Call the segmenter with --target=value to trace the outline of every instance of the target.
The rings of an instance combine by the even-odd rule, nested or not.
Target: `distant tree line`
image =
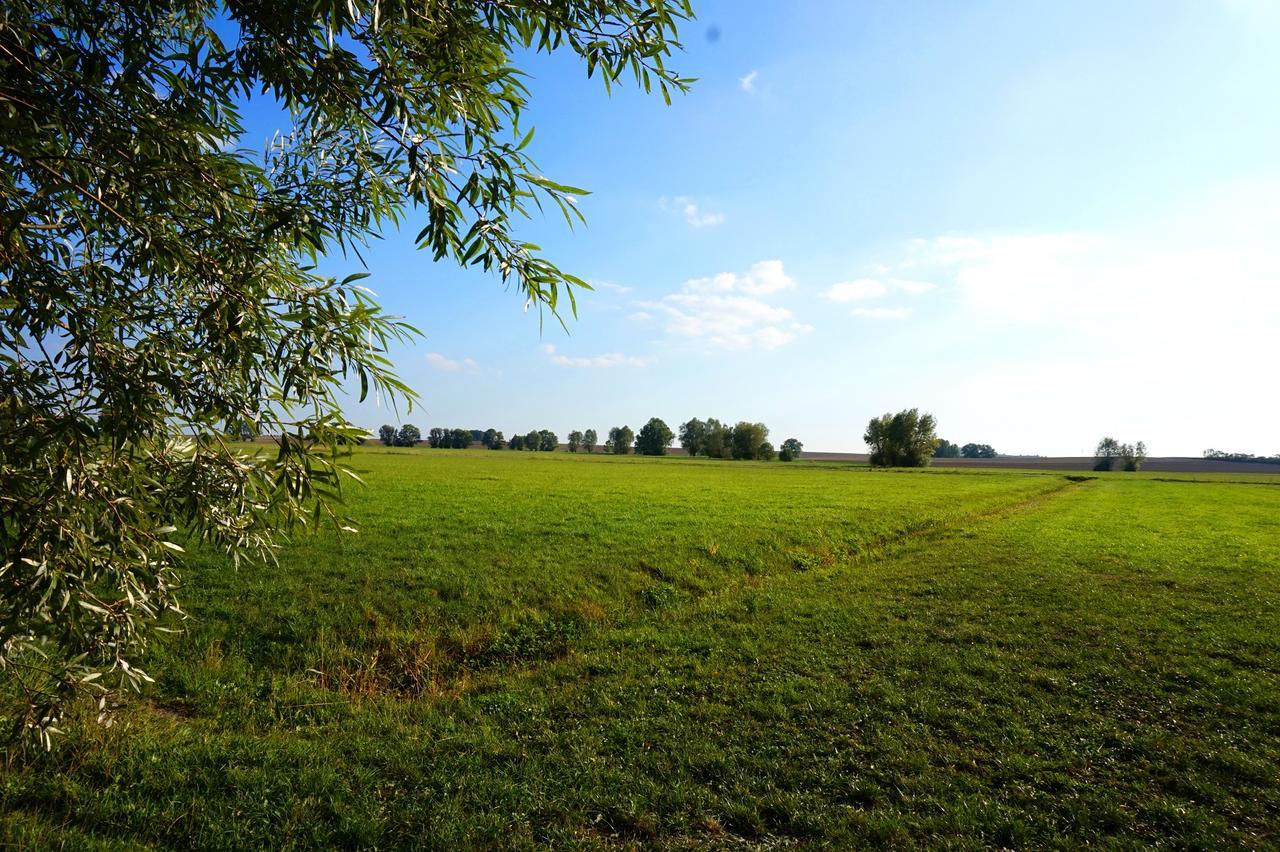
[[[714,419],[703,421],[696,418],[681,425],[678,436],[680,445],[689,455],[729,459],[773,459],[776,454],[767,440],[768,430],[763,424],[743,422],[732,428]],[[640,455],[658,456],[665,455],[676,440],[677,435],[663,419],[655,417],[645,423],[637,434],[627,425],[611,427],[601,448],[604,452],[621,455],[633,452]],[[589,452],[593,452],[595,435],[592,429],[585,433],[571,432],[569,439],[569,450],[576,453],[580,447]],[[792,459],[799,456],[800,442],[790,438],[793,448]]]
[[[430,448],[445,449],[468,449],[477,444],[489,450],[505,449],[539,451],[553,451],[559,447],[559,438],[555,433],[545,429],[534,429],[525,434],[516,434],[508,441],[502,431],[491,428],[485,430],[436,427],[429,430],[426,440]],[[420,430],[412,424],[406,424],[398,429],[392,425],[383,425],[379,431],[379,438],[385,446],[413,447],[423,440]],[[589,431],[593,445],[595,438],[594,429]]]
[[[780,453],[768,440],[769,428],[761,422],[740,421],[732,426],[711,417],[705,421],[695,418],[679,426],[679,442],[689,455],[712,458],[768,461],[776,458],[789,462],[799,458],[804,446],[797,438],[789,438],[784,441]]]
[[[712,458],[793,461],[801,456],[803,445],[798,439],[788,438],[777,451],[768,440],[769,430],[764,424],[742,421],[732,427],[713,418],[703,421],[695,418],[681,425],[678,437],[681,445],[689,455]],[[573,430],[567,436],[567,450],[572,453],[601,451],[612,454],[666,455],[678,436],[661,418],[653,417],[636,433],[628,425],[612,426],[602,444],[595,429]],[[555,433],[544,429],[513,435],[508,441],[500,431],[434,428],[428,433],[427,442],[433,448],[465,449],[478,442],[487,448],[550,452],[559,448],[559,438]],[[398,430],[390,425],[383,426],[378,434],[387,446],[412,446],[421,440],[419,429],[407,424]]]
[[[996,458],[999,454],[988,444],[968,443],[961,446],[944,439],[939,439],[938,444],[933,454],[933,458],[958,458],[985,459]]]
[[[559,445],[559,439],[557,435],[549,430],[544,429],[540,430],[534,429],[523,435],[513,435],[508,444],[508,448],[512,450],[537,451],[550,452],[555,451]]]
[[[436,427],[429,430],[426,440],[430,448],[442,449],[468,449],[476,444],[491,450],[507,449],[551,452],[559,447],[559,438],[555,433],[545,429],[534,429],[525,434],[516,434],[508,441],[502,431],[491,428],[485,430]],[[422,440],[420,430],[412,424],[406,424],[398,429],[390,425],[383,425],[379,431],[379,439],[385,446],[414,447]],[[595,430],[588,430],[591,444],[594,449]]]
[[[1272,464],[1280,464],[1280,454],[1269,456],[1260,456],[1244,453],[1233,453],[1212,449],[1204,450],[1203,457],[1207,459],[1231,462]]]
[[[413,447],[421,440],[421,432],[414,424],[406,424],[398,428],[385,423],[379,430],[379,438],[382,444],[386,446]]]

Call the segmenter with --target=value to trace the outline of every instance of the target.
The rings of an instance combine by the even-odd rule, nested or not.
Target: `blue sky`
[[[552,321],[544,325],[493,277],[433,263],[411,245],[418,222],[371,248],[368,282],[386,306],[424,330],[427,339],[393,353],[402,374],[423,396],[418,408],[400,417],[371,403],[350,408],[351,420],[374,429],[384,421],[525,431],[639,425],[654,415],[674,426],[693,416],[764,421],[776,443],[794,435],[812,450],[863,451],[862,432],[870,416],[915,405],[937,415],[941,436],[1013,453],[1087,455],[1101,435],[1146,442],[1154,455],[1197,455],[1207,447],[1268,454],[1280,452],[1280,399],[1276,379],[1280,307],[1280,5],[1263,0],[1080,2],[695,2],[698,19],[683,30],[686,52],[672,64],[700,81],[672,106],[626,88],[609,96],[568,56],[531,58],[533,153],[546,175],[593,191],[580,202],[590,224],[571,233],[558,216],[530,221],[523,232],[562,267],[595,283],[566,334]]]

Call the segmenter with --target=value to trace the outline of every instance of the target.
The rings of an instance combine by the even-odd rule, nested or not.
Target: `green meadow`
[[[483,451],[365,449],[349,460],[368,483],[345,494],[360,534],[297,534],[274,567],[240,566],[197,552],[184,572],[186,619],[150,653],[153,687],[124,699],[111,728],[78,718],[50,753],[12,753],[0,773],[0,844],[26,848],[734,848],[771,846],[1261,848],[1280,845],[1280,478],[978,470],[879,471],[833,462],[764,463]]]

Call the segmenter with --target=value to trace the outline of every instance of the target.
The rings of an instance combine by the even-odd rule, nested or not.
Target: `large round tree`
[[[688,0],[346,0],[334,4],[291,0],[11,0],[0,11],[0,614],[0,667],[20,684],[25,704],[10,721],[47,738],[67,697],[79,687],[141,682],[148,676],[136,665],[151,623],[177,606],[175,567],[183,537],[198,538],[239,558],[269,558],[284,528],[327,517],[348,527],[331,503],[343,476],[335,448],[358,435],[340,414],[341,390],[413,400],[384,357],[387,345],[415,331],[378,308],[355,274],[333,279],[315,271],[320,258],[354,259],[385,226],[403,226],[432,257],[490,270],[554,315],[581,283],[517,237],[513,225],[532,208],[548,206],[574,222],[578,190],[542,177],[527,155],[533,131],[520,123],[528,92],[512,57],[523,51],[569,50],[608,86],[625,75],[667,94],[687,84],[665,66]],[[243,147],[241,115],[254,100],[279,110],[283,131],[258,152]],[[279,450],[253,457],[227,442],[242,431],[278,436]]]
[[[939,443],[936,433],[936,420],[930,413],[921,414],[918,409],[913,408],[893,414],[885,414],[869,422],[864,440],[871,450],[870,462],[873,466],[890,467],[921,467],[929,464]]]
[[[637,453],[644,455],[665,455],[676,436],[663,420],[653,417],[644,425],[636,436],[635,445]]]

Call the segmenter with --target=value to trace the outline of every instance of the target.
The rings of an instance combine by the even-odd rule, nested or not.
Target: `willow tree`
[[[71,695],[148,680],[138,662],[156,622],[178,611],[176,570],[188,538],[223,549],[235,559],[268,560],[288,529],[326,519],[347,528],[337,504],[343,475],[336,448],[357,435],[339,412],[344,390],[413,402],[385,356],[389,345],[417,333],[400,318],[383,313],[356,273],[332,279],[317,272],[317,262],[361,264],[360,250],[386,226],[406,226],[430,257],[490,271],[557,318],[582,282],[561,270],[515,232],[519,219],[545,207],[575,223],[578,190],[543,177],[529,157],[532,130],[521,123],[528,93],[514,55],[569,50],[607,87],[627,77],[668,97],[689,83],[666,67],[688,0],[247,0],[8,0],[0,11],[0,666],[20,706],[5,711],[15,726],[49,739]],[[256,152],[243,147],[242,115],[254,101],[279,110],[285,129]],[[244,428],[279,440],[271,453],[254,456],[227,442]]]
[[[939,440],[936,435],[936,421],[932,414],[921,414],[918,409],[913,408],[893,414],[888,413],[870,420],[863,438],[871,450],[870,465],[880,467],[922,467],[928,465],[938,446]]]

